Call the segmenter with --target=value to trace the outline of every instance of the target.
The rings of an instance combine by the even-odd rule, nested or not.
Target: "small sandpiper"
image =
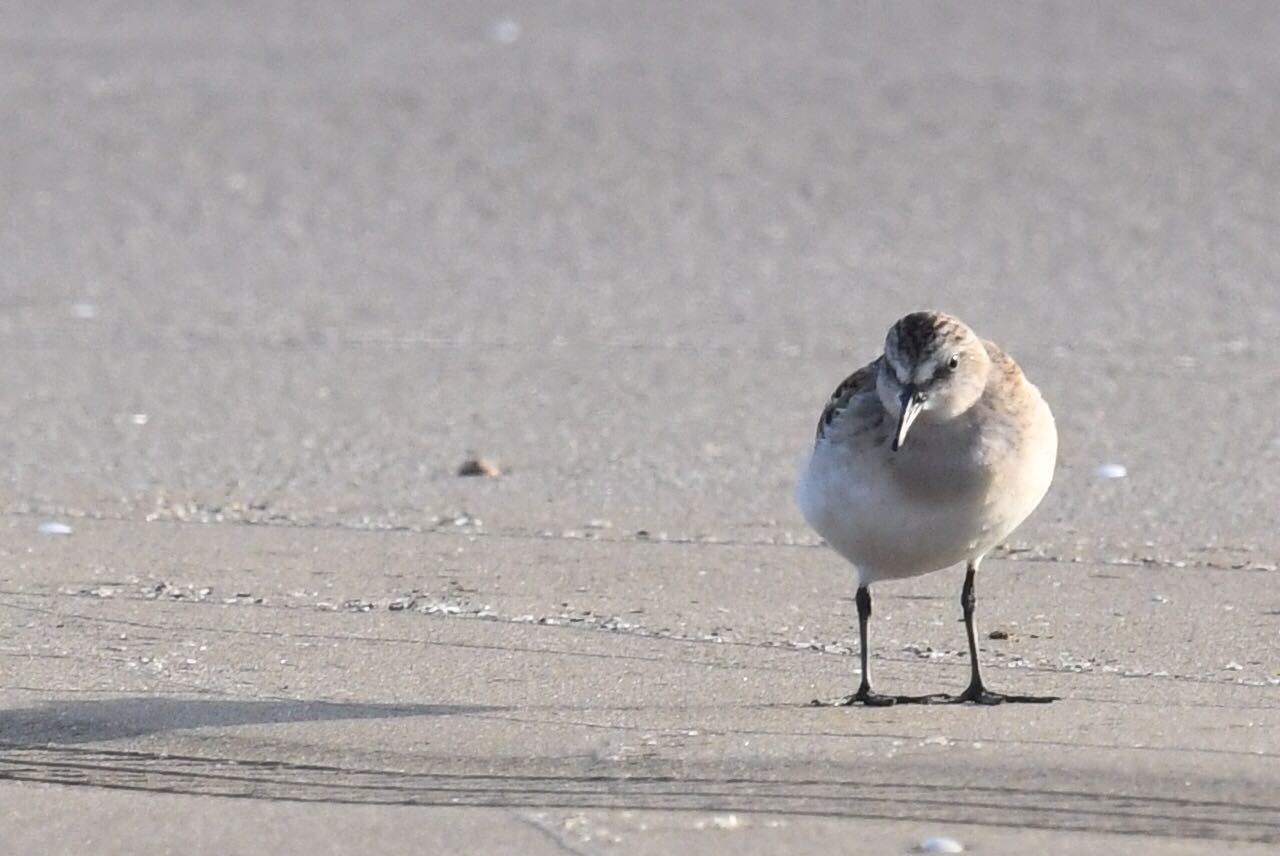
[[[815,445],[797,486],[796,501],[809,524],[856,569],[862,684],[843,704],[1048,702],[1054,697],[1005,695],[988,690],[982,679],[974,620],[974,580],[984,556],[1026,519],[1045,496],[1055,471],[1057,431],[1049,406],[1010,356],[992,342],[983,341],[960,319],[934,310],[906,314],[888,331],[882,355],[848,377],[835,390],[820,417]],[[889,696],[872,692],[868,661],[868,623],[871,613],[870,586],[875,582],[921,575],[961,563],[968,565],[961,598],[971,661],[971,683],[961,695]]]

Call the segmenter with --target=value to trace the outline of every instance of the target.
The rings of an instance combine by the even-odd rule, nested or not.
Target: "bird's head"
[[[991,360],[981,339],[966,324],[954,317],[937,311],[921,311],[906,315],[893,325],[886,337],[883,358],[877,380],[877,392],[887,412],[898,417],[891,448],[896,451],[903,446],[913,424],[919,418],[942,420],[952,419],[968,410],[980,399],[986,386]]]

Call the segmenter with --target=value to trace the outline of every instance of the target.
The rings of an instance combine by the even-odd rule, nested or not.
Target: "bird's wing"
[[[882,408],[875,393],[875,384],[881,358],[877,359],[860,368],[840,383],[832,394],[822,413],[817,426],[817,439],[821,440],[827,435],[833,425],[849,410],[853,416],[872,418],[876,413],[862,411],[873,410],[882,413]],[[856,406],[862,404],[870,405],[865,407]]]

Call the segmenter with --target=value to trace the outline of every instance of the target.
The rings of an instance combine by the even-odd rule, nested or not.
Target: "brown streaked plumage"
[[[878,359],[867,366],[861,367],[839,384],[830,397],[819,419],[816,435],[819,440],[824,436],[824,431],[843,411],[855,395],[871,387],[875,382],[880,360]]]

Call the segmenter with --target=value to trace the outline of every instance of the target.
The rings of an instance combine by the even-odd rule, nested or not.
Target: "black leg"
[[[877,707],[899,704],[933,704],[951,702],[953,698],[944,694],[924,696],[891,696],[875,693],[870,686],[869,648],[868,641],[868,626],[871,615],[871,599],[868,586],[859,587],[855,600],[858,608],[861,670],[861,683],[856,693],[841,700],[837,703],[846,706],[860,704]]]
[[[977,566],[972,562],[967,565],[966,575],[961,594],[961,605],[966,628],[971,664],[971,677],[969,687],[966,692],[984,692],[974,618],[976,600],[975,591],[975,581]]]
[[[971,664],[971,677],[969,685],[962,694],[954,698],[954,702],[973,702],[978,704],[991,705],[1006,703],[1047,703],[1057,699],[1052,696],[1031,696],[1007,695],[990,691],[985,686],[982,678],[977,641],[977,634],[974,620],[975,604],[975,576],[981,559],[968,563],[965,581],[961,596],[961,602],[968,640]]]
[[[844,700],[843,704],[850,705],[860,703],[870,706],[889,706],[896,703],[896,698],[873,693],[870,687],[870,677],[868,639],[868,625],[871,614],[871,598],[868,586],[860,586],[856,594],[856,600],[859,622],[861,673],[861,681],[858,691]]]

